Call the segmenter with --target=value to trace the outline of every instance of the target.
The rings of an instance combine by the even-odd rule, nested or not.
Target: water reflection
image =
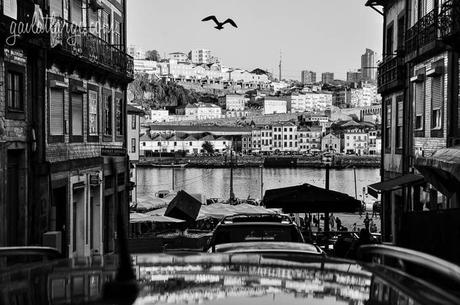
[[[174,170],[175,189],[182,189],[191,193],[200,193],[204,194],[209,198],[226,198],[229,196],[230,180],[230,170],[220,168],[214,169],[182,168]],[[323,169],[301,168],[274,169],[263,169],[263,177],[264,189],[278,188],[297,185],[305,183],[309,183],[317,186],[324,187],[325,183],[325,172]],[[172,188],[172,169],[162,168],[139,168],[138,173],[137,189],[139,194],[153,194],[159,191]],[[236,197],[244,199],[248,197],[257,198],[261,198],[261,173],[259,168],[239,168],[234,170],[234,190]],[[355,193],[354,176],[353,169],[330,170],[330,189],[344,192],[354,197]],[[376,182],[380,181],[379,169],[356,169],[356,190],[358,197],[362,194],[363,187]]]

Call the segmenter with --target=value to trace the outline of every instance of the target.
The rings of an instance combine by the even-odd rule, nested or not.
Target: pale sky
[[[199,48],[210,49],[213,56],[218,56],[224,66],[247,69],[262,68],[274,73],[278,78],[278,66],[281,49],[283,61],[283,78],[300,79],[300,70],[312,70],[317,72],[317,80],[322,72],[335,72],[335,79],[345,79],[347,71],[355,70],[360,67],[360,57],[367,47],[381,54],[383,17],[364,5],[366,0],[187,0],[128,0],[127,4],[128,14],[128,44],[133,44],[146,50],[157,49],[162,57],[168,53],[178,51],[187,53],[192,49]],[[235,29],[227,23],[222,31],[214,29],[213,21],[200,22],[207,15],[216,15],[217,19],[222,21],[231,17],[239,27]]]

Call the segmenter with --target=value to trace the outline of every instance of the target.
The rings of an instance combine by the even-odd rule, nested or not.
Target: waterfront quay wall
[[[155,167],[164,167],[181,165],[185,167],[198,168],[226,168],[232,166],[232,160],[227,156],[187,156],[183,157],[160,158],[150,157],[142,157],[138,166]],[[304,167],[317,168],[325,167],[323,162],[321,156],[280,156],[272,157],[262,156],[245,155],[241,156],[233,157],[233,167],[260,167],[269,164],[273,164],[268,159],[277,158],[278,167]],[[380,167],[380,156],[365,156],[343,155],[336,155],[330,168],[348,168],[352,167],[361,168],[376,168]],[[284,166],[281,163],[284,158],[286,161]],[[291,162],[294,158],[296,162]]]

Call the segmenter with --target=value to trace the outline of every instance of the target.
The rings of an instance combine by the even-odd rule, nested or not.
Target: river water
[[[201,193],[207,198],[219,198],[228,199],[230,190],[230,168],[215,168],[211,169],[197,168],[174,168],[174,177],[175,190],[182,190],[194,194]],[[263,176],[264,190],[298,185],[306,183],[321,187],[325,187],[325,169],[309,168],[270,168],[263,170]],[[173,181],[172,176],[173,172],[172,168],[156,168],[138,167],[137,191],[139,195],[146,194],[153,194],[160,190],[171,190]],[[249,197],[261,199],[261,168],[235,168],[234,173],[234,192],[236,197],[244,199]],[[353,169],[330,169],[330,189],[346,193],[355,198],[355,182]],[[362,199],[363,193],[363,188],[370,184],[380,181],[379,169],[375,168],[371,169],[365,168],[356,170],[356,194],[358,199]],[[364,194],[364,200],[372,198]]]

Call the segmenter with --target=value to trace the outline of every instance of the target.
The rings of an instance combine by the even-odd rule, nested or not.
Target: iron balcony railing
[[[50,43],[52,48],[58,48],[84,60],[100,65],[117,73],[123,74],[130,78],[134,77],[134,62],[133,58],[115,46],[107,42],[101,38],[76,25],[69,22],[61,18],[54,18],[50,24]]]
[[[379,93],[385,92],[385,91],[393,88],[403,84],[404,83],[405,75],[404,61],[402,56],[395,56],[385,60],[379,64],[378,69],[378,89]]]
[[[434,9],[423,17],[413,26],[406,31],[406,50],[408,53],[413,52],[437,40],[445,40],[453,37],[457,37],[460,33],[460,1],[456,0],[448,0],[441,5],[441,6]]]
[[[460,36],[460,1],[456,0],[447,0],[442,4],[439,17],[440,33],[441,37],[448,40],[453,39],[457,39],[457,43]]]

